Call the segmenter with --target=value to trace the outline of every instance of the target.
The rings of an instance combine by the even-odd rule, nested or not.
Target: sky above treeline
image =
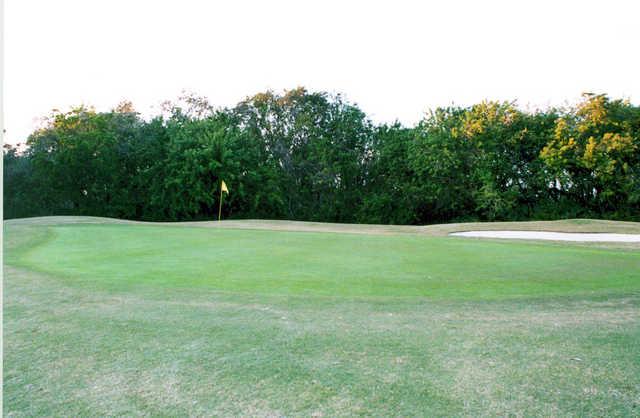
[[[340,93],[367,113],[375,123],[399,121],[410,126],[419,121],[427,110],[452,104],[465,106],[485,100],[516,100],[521,107],[541,108],[575,103],[583,92],[593,92],[640,101],[640,65],[638,21],[640,2],[634,0],[584,1],[461,1],[271,1],[121,0],[99,1],[65,0],[5,0],[5,61],[4,96],[6,143],[21,143],[52,109],[66,110],[78,104],[94,105],[98,111],[111,109],[122,100],[130,100],[144,116],[160,113],[160,102],[176,98],[184,90],[205,96],[216,106],[230,107],[247,96],[269,89],[278,91],[303,86],[310,90]]]

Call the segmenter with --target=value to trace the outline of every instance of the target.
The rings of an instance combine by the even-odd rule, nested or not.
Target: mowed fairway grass
[[[210,228],[203,225],[153,225],[102,220],[44,219],[4,222],[4,415],[9,416],[346,416],[640,416],[640,247],[632,245],[591,245],[470,239],[438,236],[424,229],[384,230],[384,234],[320,232],[273,230]],[[638,224],[570,221],[553,225],[553,229],[603,232],[604,227],[638,233]]]

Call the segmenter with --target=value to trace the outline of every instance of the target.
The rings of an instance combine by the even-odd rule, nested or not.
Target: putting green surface
[[[529,243],[502,242],[417,236],[388,236],[270,231],[228,230],[205,228],[183,228],[137,225],[76,225],[51,227],[40,244],[17,257],[16,264],[64,277],[71,284],[90,284],[123,291],[135,286],[188,287],[206,287],[219,290],[262,294],[367,297],[414,296],[436,298],[461,299],[547,296],[631,291],[640,288],[640,254],[636,252]]]
[[[628,416],[640,416],[640,251],[636,247],[486,240],[435,236],[448,228],[434,228],[438,233],[406,233],[408,227],[383,229],[385,235],[369,234],[350,226],[355,233],[317,232],[292,232],[281,222],[276,231],[140,224],[81,218],[59,219],[9,221],[4,224],[4,416]],[[636,232],[639,226],[631,223],[600,223],[583,220],[552,225],[555,230],[628,230]],[[322,230],[310,223],[303,228]]]

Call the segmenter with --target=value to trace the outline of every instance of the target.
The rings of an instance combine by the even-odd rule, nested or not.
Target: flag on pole
[[[228,194],[229,192],[226,184],[222,179],[220,189],[219,212],[218,215],[218,221],[222,220],[221,219],[221,211],[223,196],[223,192],[227,193]]]

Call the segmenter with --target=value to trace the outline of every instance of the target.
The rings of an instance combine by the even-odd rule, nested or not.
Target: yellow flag
[[[224,192],[228,194],[229,192],[226,184],[223,180],[221,183],[221,192]]]

